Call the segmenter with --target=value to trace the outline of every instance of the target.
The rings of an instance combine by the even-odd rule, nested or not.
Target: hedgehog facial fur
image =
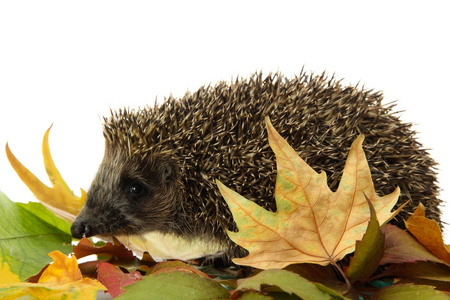
[[[87,200],[81,212],[72,226],[72,235],[77,238],[94,236],[99,234],[108,235],[129,234],[138,234],[142,232],[157,231],[165,233],[176,231],[177,217],[177,211],[180,207],[176,197],[178,171],[175,164],[162,155],[130,155],[128,149],[111,147],[107,144],[104,158],[97,175],[92,183],[87,195]]]
[[[438,187],[436,183],[435,162],[417,140],[410,124],[401,122],[393,110],[394,105],[382,105],[383,94],[350,86],[343,86],[340,81],[321,75],[315,76],[302,73],[290,80],[276,73],[263,78],[262,74],[255,74],[247,79],[239,79],[232,83],[221,82],[214,86],[202,87],[197,91],[178,99],[170,97],[161,104],[136,110],[117,110],[104,122],[105,154],[103,161],[88,193],[86,204],[72,226],[72,234],[76,237],[104,234],[132,234],[156,231],[175,234],[186,239],[199,238],[220,244],[230,256],[242,256],[245,252],[229,240],[225,230],[236,230],[232,216],[215,183],[216,178],[246,198],[271,211],[275,210],[274,191],[276,172],[275,157],[268,144],[263,118],[269,116],[275,128],[315,171],[326,170],[329,186],[333,191],[337,188],[352,141],[361,133],[365,134],[364,150],[369,164],[376,191],[380,195],[390,194],[398,185],[402,192],[398,204],[408,203],[392,223],[404,227],[403,222],[421,201],[427,208],[428,217],[440,222]]]

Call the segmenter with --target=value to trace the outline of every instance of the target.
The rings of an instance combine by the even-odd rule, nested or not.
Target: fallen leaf
[[[78,244],[73,247],[75,256],[79,259],[92,255],[98,255],[97,260],[93,261],[88,261],[80,264],[80,269],[82,269],[84,275],[96,277],[97,270],[96,267],[99,263],[107,262],[127,269],[130,273],[139,270],[144,271],[155,264],[157,264],[149,257],[145,257],[146,260],[141,260],[134,256],[133,252],[129,250],[117,240],[113,238],[114,244],[106,243],[103,245],[98,247],[92,244],[87,238],[82,238]]]
[[[233,293],[233,297],[242,291],[252,290],[255,291],[265,292],[265,286],[277,286],[280,290],[290,294],[294,294],[306,300],[309,299],[313,300],[318,299],[330,299],[330,295],[320,289],[313,283],[294,273],[284,270],[271,269],[263,271],[252,277],[238,280],[238,287]]]
[[[47,210],[37,203],[29,204],[16,203],[8,199],[4,194],[0,192],[0,233],[0,259],[4,262],[8,262],[11,272],[18,275],[21,280],[24,280],[40,271],[44,265],[53,261],[47,255],[50,251],[59,250],[67,254],[72,252],[72,238],[69,233],[61,231],[54,222],[48,223],[41,208]]]
[[[127,249],[123,244],[119,243],[114,244],[110,243],[106,243],[106,244],[100,247],[94,246],[90,240],[86,238],[82,238],[78,244],[73,246],[73,251],[75,256],[79,259],[93,254],[104,255],[113,257],[117,259],[136,259],[132,251]]]
[[[208,275],[192,266],[189,265],[181,261],[165,261],[157,264],[149,269],[147,273],[148,275],[164,273],[181,272],[189,273],[198,275],[209,279],[210,277]]]
[[[0,285],[0,297],[3,299],[15,299],[23,296],[28,295],[36,299],[96,299],[97,291],[106,289],[99,281],[87,278],[83,278],[77,264],[76,257],[69,258],[59,251],[55,251],[48,254],[53,258],[54,262],[43,271],[38,283],[21,282],[9,284],[4,284]]]
[[[414,214],[409,217],[405,223],[407,230],[416,237],[418,241],[428,249],[435,255],[439,258],[448,263],[450,263],[450,245],[445,245],[440,228],[436,221],[425,218],[425,207],[420,203]]]
[[[9,264],[5,261],[3,261],[0,256],[0,287],[2,284],[5,285],[12,284],[20,282],[21,280],[18,275],[14,274],[11,270]]]
[[[401,229],[396,226],[390,224],[386,224],[380,228],[385,235],[385,249],[380,265],[406,263],[412,263],[420,261],[430,261],[440,263],[445,263],[441,259],[437,258],[434,254],[422,245],[410,234],[406,231]]]
[[[282,297],[274,298],[276,297],[271,294],[263,295],[256,291],[249,290],[241,293],[239,293],[238,298],[232,298],[230,299],[249,300],[264,300],[283,299],[291,299],[290,297],[288,298],[285,297],[285,295],[280,296]],[[295,299],[298,297],[294,298]]]
[[[41,203],[37,202],[21,203],[17,202],[17,206],[18,205],[27,210],[50,225],[70,235],[71,235],[70,226],[71,228],[71,223],[57,216],[47,208]]]
[[[239,230],[238,232],[228,232],[229,237],[236,243],[249,251],[249,256],[233,259],[236,264],[252,266],[260,269],[281,268],[294,263],[314,263],[324,265],[340,260],[347,254],[355,251],[355,240],[361,240],[366,230],[370,215],[369,207],[365,199],[365,194],[370,199],[377,213],[377,217],[381,223],[391,217],[391,210],[397,201],[400,191],[398,187],[392,194],[381,197],[376,195],[368,164],[362,149],[363,136],[359,136],[353,143],[344,169],[342,179],[336,192],[332,192],[327,185],[325,172],[317,173],[300,158],[297,154],[275,130],[268,119],[266,119],[270,145],[276,154],[278,172],[275,189],[276,212],[269,212],[218,182],[218,186],[230,209]]]
[[[109,259],[98,259],[96,260],[91,260],[84,262],[79,263],[79,265],[78,266],[82,273],[84,277],[96,279],[97,277],[97,265],[104,262],[111,262],[111,260]]]
[[[46,269],[42,274],[38,282],[39,283],[67,283],[79,280],[83,278],[82,274],[78,267],[77,258],[73,255],[70,259],[65,255],[59,251],[54,251],[48,254],[53,260],[54,262],[46,268]]]
[[[385,241],[385,236],[381,230],[373,206],[367,198],[367,200],[370,208],[371,218],[368,225],[367,230],[361,241],[357,241],[354,256],[350,259],[350,263],[348,267],[345,271],[348,278],[351,283],[367,279],[376,271],[383,256]]]
[[[141,260],[146,262],[150,264],[152,264],[156,263],[152,256],[147,252],[144,252],[142,256],[142,259]]]
[[[396,264],[388,265],[383,272],[377,275],[377,278],[389,276],[392,276],[404,278],[416,278],[432,280],[444,282],[449,282],[449,292],[450,290],[450,267],[443,264],[434,263],[430,262],[418,262],[416,263],[410,263]]]
[[[423,217],[427,216],[425,214],[425,207],[420,201],[419,204],[416,209],[413,213],[412,215],[419,217]]]
[[[408,284],[402,285],[393,285],[382,289],[369,298],[371,300],[383,300],[387,299],[392,300],[402,300],[406,299],[411,300],[421,300],[426,299],[441,300],[448,300],[449,296],[443,292],[435,290],[434,287]]]
[[[132,285],[123,288],[127,291],[121,295],[116,299],[152,299],[171,300],[188,299],[192,300],[201,299],[229,299],[230,295],[226,289],[218,283],[212,280],[193,274],[181,272],[174,272],[170,273],[162,273],[143,277],[142,280],[137,281]]]
[[[109,263],[104,262],[97,265],[98,275],[98,280],[105,286],[112,297],[117,297],[125,291],[122,287],[132,284],[138,280],[141,280],[142,276],[139,271],[135,271],[130,273],[126,273],[122,272],[119,268]]]
[[[86,192],[81,188],[81,197],[76,197],[62,178],[54,163],[50,153],[48,139],[50,128],[46,132],[44,136],[42,147],[45,168],[53,188],[50,188],[44,184],[17,160],[10,150],[10,149],[7,143],[5,147],[5,151],[9,162],[21,179],[33,193],[41,203],[42,203],[50,210],[62,218],[68,221],[73,222],[80,211],[86,198]]]
[[[50,264],[48,264],[44,266],[39,273],[26,279],[26,282],[33,283],[38,283],[39,280],[44,271],[47,269]]]
[[[159,260],[168,259],[172,259],[189,260],[212,255],[223,249],[218,247],[217,244],[206,242],[200,238],[194,239],[186,239],[173,234],[156,232],[149,232],[138,235],[120,235],[116,236],[126,247],[133,250],[137,255],[142,255],[144,251],[151,253],[152,257]]]
[[[346,288],[342,281],[338,280],[336,273],[332,265],[323,266],[316,264],[310,264],[305,263],[301,264],[292,264],[283,269],[295,273],[308,280],[314,282],[320,283],[337,291],[344,292]]]
[[[448,282],[431,280],[426,279],[414,278],[402,278],[395,283],[397,284],[407,284],[422,285],[426,285],[434,287],[438,290],[443,291],[450,295],[450,291],[449,284]]]

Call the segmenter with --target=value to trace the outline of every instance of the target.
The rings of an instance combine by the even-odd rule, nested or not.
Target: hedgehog
[[[392,223],[403,227],[403,220],[422,202],[427,207],[428,216],[440,223],[440,215],[435,162],[417,140],[411,124],[402,122],[394,109],[395,102],[383,105],[383,93],[345,84],[333,77],[329,78],[325,73],[317,75],[303,71],[290,79],[278,73],[266,75],[255,73],[246,79],[239,78],[229,83],[224,81],[214,85],[203,86],[193,93],[188,92],[180,99],[170,96],[162,104],[138,109],[119,109],[104,119],[105,154],[98,171],[88,191],[85,204],[71,227],[72,236],[76,238],[95,236],[140,235],[150,232],[173,235],[188,241],[201,239],[206,243],[216,245],[217,252],[227,257],[243,257],[247,251],[235,244],[228,238],[226,230],[237,230],[232,216],[216,185],[216,179],[269,211],[275,211],[274,189],[276,174],[275,157],[268,143],[264,120],[268,115],[276,129],[308,164],[318,171],[326,171],[329,187],[336,191],[352,141],[360,134],[365,134],[364,148],[377,194],[384,195],[390,193],[399,185],[401,193],[397,206],[409,202]]]

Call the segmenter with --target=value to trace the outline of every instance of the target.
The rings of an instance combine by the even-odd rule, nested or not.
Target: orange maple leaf
[[[445,245],[443,238],[442,233],[439,226],[436,221],[425,218],[425,208],[423,204],[419,203],[418,207],[412,215],[405,222],[406,227],[411,234],[413,234],[420,243],[431,251],[437,257],[450,264],[450,245]]]
[[[276,212],[269,212],[218,182],[219,189],[229,206],[239,230],[238,232],[228,232],[229,237],[235,242],[249,251],[249,256],[232,259],[236,264],[247,265],[262,269],[281,268],[294,263],[313,263],[324,265],[335,262],[354,251],[356,240],[361,240],[366,230],[370,215],[369,207],[364,195],[370,199],[377,213],[378,220],[382,223],[392,216],[391,210],[396,203],[400,192],[399,187],[392,193],[382,197],[377,196],[375,191],[366,157],[362,149],[363,135],[359,136],[352,144],[338,189],[335,193],[328,188],[325,172],[316,173],[274,129],[268,118],[266,120],[270,146],[276,154],[277,168],[278,172],[275,189]]]

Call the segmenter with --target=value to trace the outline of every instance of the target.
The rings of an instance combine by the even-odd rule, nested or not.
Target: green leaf
[[[19,204],[11,201],[4,194],[0,192],[0,233],[0,258],[3,262],[7,262],[10,267],[12,273],[17,274],[21,280],[23,280],[39,272],[44,266],[53,260],[47,254],[57,249],[66,254],[72,253],[71,235],[57,227],[63,228],[65,226],[55,220],[50,220],[46,214],[41,217],[36,214],[43,211],[34,204]]]
[[[403,278],[396,282],[396,284],[406,284],[423,285],[432,286],[436,288],[436,290],[440,290],[442,291],[449,292],[449,284],[448,282],[432,280],[417,278]]]
[[[21,207],[27,210],[47,223],[56,228],[70,235],[72,234],[70,230],[71,224],[65,220],[61,219],[48,209],[42,204],[38,202],[31,202],[27,203],[16,203]]]
[[[115,299],[162,299],[166,300],[175,299],[206,299],[227,298],[231,297],[229,293],[225,288],[215,281],[193,274],[181,272],[175,272],[171,273],[163,273],[146,276],[132,285],[130,285],[123,288],[127,291]]]
[[[370,300],[384,299],[395,300],[402,300],[406,299],[411,300],[421,300],[426,299],[441,300],[448,300],[449,296],[443,292],[435,290],[434,287],[428,286],[417,285],[407,284],[402,285],[393,285],[382,289],[373,295]]]
[[[284,269],[299,275],[304,278],[315,283],[317,287],[325,292],[335,296],[342,297],[342,295],[346,290],[347,288],[343,282],[336,277],[336,273],[331,265],[326,266],[322,266],[315,264],[294,264],[290,265]]]
[[[242,291],[251,290],[260,291],[263,289],[263,285],[276,286],[285,292],[292,294],[292,293],[306,300],[309,299],[330,299],[330,295],[324,292],[313,283],[296,274],[285,270],[273,269],[263,271],[252,277],[238,281],[238,287],[235,291]]]
[[[262,295],[257,292],[253,291],[247,291],[245,292],[238,295],[240,296],[236,299],[243,300],[273,300],[274,298],[274,297],[267,295]],[[279,296],[276,300],[280,299],[281,300]],[[298,300],[298,297],[297,298]]]
[[[375,210],[369,199],[366,198],[370,208],[371,218],[368,225],[367,230],[361,241],[356,241],[356,247],[354,256],[350,259],[350,264],[346,271],[347,276],[351,283],[369,278],[378,267],[383,255],[385,241],[385,237],[381,230],[377,219]]]

